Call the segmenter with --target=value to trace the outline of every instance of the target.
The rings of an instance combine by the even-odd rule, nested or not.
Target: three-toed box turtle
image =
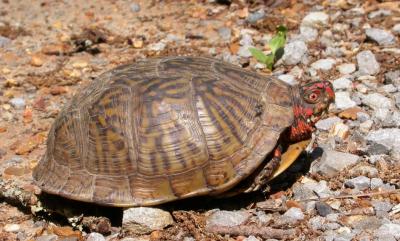
[[[167,57],[145,60],[121,66],[103,74],[76,95],[57,117],[48,135],[47,151],[33,172],[34,179],[38,186],[46,192],[77,200],[112,206],[148,206],[193,196],[222,194],[230,190],[253,173],[252,185],[247,190],[256,190],[266,182],[280,161],[280,150],[289,144],[309,138],[313,129],[313,125],[327,109],[335,97],[331,85],[328,81],[313,82],[300,87],[289,85],[275,78],[261,75],[212,58],[192,57]]]

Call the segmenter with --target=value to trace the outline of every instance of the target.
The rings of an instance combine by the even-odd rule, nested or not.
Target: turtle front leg
[[[273,155],[271,159],[256,176],[253,183],[245,192],[257,191],[261,188],[266,186],[272,174],[279,166],[281,161],[282,153],[283,148],[281,144],[278,144],[274,151],[273,150]]]

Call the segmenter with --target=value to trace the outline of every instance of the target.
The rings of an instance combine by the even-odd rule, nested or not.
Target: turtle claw
[[[305,147],[305,151],[309,154],[312,152],[313,148],[313,146],[315,142],[316,137],[314,133],[313,132],[310,140],[309,140],[310,142],[306,148]]]

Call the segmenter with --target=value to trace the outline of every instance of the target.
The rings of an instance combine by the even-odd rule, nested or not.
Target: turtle
[[[225,194],[241,186],[240,192],[251,192],[263,188],[280,164],[282,152],[291,144],[309,139],[314,129],[314,124],[326,114],[335,97],[331,82],[322,80],[302,85],[290,85],[270,75],[262,74],[210,57],[186,56],[170,56],[149,58],[118,66],[100,75],[80,91],[63,107],[49,130],[46,152],[33,170],[33,181],[42,191],[69,199],[102,205],[120,207],[151,206],[195,196],[216,196]],[[240,183],[249,183],[245,187]]]

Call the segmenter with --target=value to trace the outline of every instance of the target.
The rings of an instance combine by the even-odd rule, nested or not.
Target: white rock
[[[7,232],[18,232],[20,229],[20,225],[16,224],[6,224],[3,228],[4,231]]]
[[[244,211],[216,211],[207,218],[206,225],[210,227],[211,226],[225,226],[230,227],[239,225],[243,223],[250,218],[251,215],[248,212]]]
[[[367,37],[376,42],[380,45],[390,45],[395,43],[395,38],[391,33],[386,31],[382,29],[374,28],[369,28],[365,30]]]
[[[333,81],[333,83],[332,83],[335,90],[344,90],[351,89],[352,85],[352,81],[349,78],[345,77],[341,77]]]
[[[375,231],[374,236],[377,237],[377,240],[381,241],[396,240],[400,239],[400,224],[388,223],[386,223],[381,226],[380,226],[378,230]]]
[[[336,62],[334,59],[329,58],[327,59],[321,59],[311,64],[311,67],[317,70],[327,71],[331,69],[332,69]]]
[[[300,220],[304,219],[304,214],[300,208],[292,207],[286,211],[283,216],[287,217],[294,220]]]
[[[391,109],[394,105],[390,99],[386,97],[381,94],[377,93],[366,94],[362,99],[362,103],[366,105],[375,110],[385,108]]]
[[[335,116],[320,120],[315,124],[315,127],[319,130],[329,131],[332,127],[333,126],[337,123],[342,123],[342,121],[339,117]]]
[[[374,54],[369,50],[365,50],[367,51],[363,51],[357,54],[356,59],[357,57],[357,65],[358,63],[359,73],[362,75],[373,75],[377,74],[380,70],[380,66],[376,59]]]
[[[279,79],[291,85],[297,85],[298,83],[293,75],[287,74],[281,74],[283,75],[279,75],[278,78]]]
[[[284,54],[282,57],[283,62],[287,65],[295,65],[301,62],[302,60],[306,55],[308,50],[307,46],[303,41],[297,40],[287,44],[284,48]]]
[[[392,29],[393,32],[399,35],[400,35],[400,23],[399,23],[395,25],[394,25]]]
[[[324,176],[329,177],[333,177],[339,173],[340,171],[349,166],[353,165],[357,163],[359,159],[359,156],[347,153],[342,152],[338,152],[333,150],[324,149],[324,151],[320,161],[312,165],[311,170],[312,173],[318,173]]]
[[[400,148],[400,129],[396,128],[387,128],[385,129],[380,129],[373,131],[370,132],[366,137],[368,141],[372,141],[385,146],[389,149],[396,148]]]
[[[329,15],[324,12],[312,12],[303,18],[301,25],[304,26],[317,27],[324,26],[328,25],[329,21]]]
[[[356,68],[355,64],[349,63],[344,63],[346,64],[342,64],[337,66],[337,70],[342,74],[344,75],[353,73],[356,69]]]
[[[163,228],[173,224],[173,219],[170,213],[166,211],[156,208],[140,207],[136,207],[138,208],[133,208],[125,209],[123,213],[122,228],[125,231],[129,233],[139,234],[143,234],[148,233],[155,230],[162,230]]]
[[[307,26],[300,26],[300,35],[301,39],[305,41],[306,42],[310,42],[316,40],[318,36],[318,30],[314,28]]]
[[[349,92],[336,92],[335,95],[335,105],[337,109],[342,110],[356,106],[356,102],[355,102],[352,100],[351,100]]]

